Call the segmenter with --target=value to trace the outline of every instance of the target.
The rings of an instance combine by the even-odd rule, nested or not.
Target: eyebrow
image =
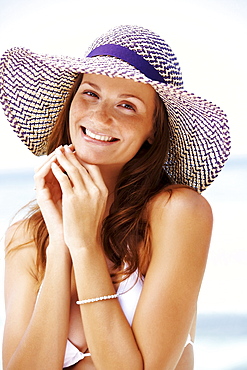
[[[120,97],[123,98],[133,98],[137,99],[143,103],[145,105],[144,101],[139,97],[135,96],[137,95],[129,94],[121,94]]]
[[[90,86],[99,90],[101,90],[99,86],[91,82],[86,81],[82,81],[81,85],[86,84],[90,85]]]
[[[123,98],[133,98],[137,99],[143,103],[145,106],[145,103],[141,98],[136,96],[137,95],[129,94],[121,94],[120,97]],[[101,91],[101,88],[96,84],[92,82],[89,82],[85,80],[83,81],[82,81],[81,85],[86,84],[87,84],[96,89],[100,91]]]

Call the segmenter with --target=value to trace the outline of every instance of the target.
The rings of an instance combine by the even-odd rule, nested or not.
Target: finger
[[[56,157],[54,154],[53,157],[52,155],[48,161],[47,161],[35,172],[34,179],[36,190],[40,190],[44,188],[46,183],[48,183],[50,184],[55,181],[56,183],[56,180],[51,170],[51,164],[56,161]]]
[[[69,178],[73,184],[75,186],[79,186],[89,181],[92,185],[92,180],[87,172],[86,168],[82,166],[75,156],[74,152],[67,146],[63,147],[65,148],[58,148],[56,151],[58,163],[63,167]]]
[[[89,164],[85,163],[83,163],[83,167],[86,169],[92,180],[97,186],[99,188],[102,190],[107,190],[106,186],[104,181],[100,170],[98,166],[96,165]]]
[[[35,171],[36,174],[42,167],[56,158],[56,155],[55,151],[51,153],[45,158],[45,159],[42,163],[35,167],[34,171]]]
[[[73,144],[72,144],[68,145],[68,146],[73,153],[75,150],[75,148]],[[66,145],[65,144],[65,146],[66,146]]]
[[[98,182],[102,181],[103,182],[102,176],[98,166],[89,164],[86,163],[78,160],[75,151],[72,151],[72,149],[66,145],[64,147],[64,151],[63,153],[68,160],[76,167],[79,169],[77,170],[82,170],[82,176],[86,175],[88,176],[89,175],[93,181],[93,183],[95,179]]]
[[[51,169],[50,165],[46,164],[46,165],[41,167],[35,174],[34,177],[35,188],[37,191],[43,189],[45,185],[45,178],[49,173],[49,172]]]
[[[87,184],[92,187],[92,182],[100,191],[105,193],[108,192],[100,170],[98,166],[97,165],[87,164],[86,162],[82,163],[81,161],[79,162],[76,157],[76,152],[72,152],[72,148],[65,145],[64,148],[64,155],[68,158],[70,159],[71,163],[72,163],[78,168],[85,183],[86,184]],[[85,171],[86,168],[86,173]]]
[[[35,173],[39,171],[42,167],[48,163],[52,163],[52,161],[56,161],[56,149],[62,149],[62,145],[61,145],[57,148],[51,153],[47,156],[46,156],[45,160],[42,161],[42,163],[35,167],[34,170]],[[73,144],[70,144],[69,147],[72,151],[74,151],[74,147]]]
[[[51,167],[52,172],[56,179],[58,181],[61,188],[63,194],[67,193],[72,191],[72,185],[70,180],[68,177],[55,162],[52,162]]]
[[[79,169],[81,168],[81,164],[78,160],[76,156],[76,153],[73,146],[71,144],[70,146],[66,145],[65,145],[63,149],[65,150],[60,149],[62,150],[61,151],[64,155],[73,165]]]

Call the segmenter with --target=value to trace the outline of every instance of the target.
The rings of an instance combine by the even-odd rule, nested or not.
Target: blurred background
[[[222,172],[215,181],[203,194],[211,203],[214,214],[214,227],[208,263],[199,299],[197,336],[195,350],[195,370],[240,370],[247,369],[247,298],[246,290],[247,272],[247,238],[246,234],[247,204],[246,186],[247,180],[247,122],[246,115],[247,53],[246,46],[247,24],[247,2],[243,0],[159,0],[155,2],[126,0],[122,2],[114,0],[97,0],[93,1],[73,0],[0,0],[0,55],[8,48],[19,46],[30,48],[33,52],[82,57],[91,42],[102,33],[115,26],[122,24],[136,24],[149,28],[162,36],[171,46],[177,57],[181,67],[186,89],[219,105],[228,115],[232,138],[232,147],[231,156]],[[3,244],[4,232],[15,212],[30,200],[34,198],[33,169],[42,159],[34,157],[17,138],[10,128],[1,108],[0,110],[0,276],[0,328],[2,337],[4,318],[3,280],[4,263]]]

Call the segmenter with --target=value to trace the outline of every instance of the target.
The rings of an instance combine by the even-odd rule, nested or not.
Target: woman
[[[10,227],[6,236],[6,268],[5,277],[6,319],[3,344],[3,365],[4,369],[185,369],[193,369],[193,345],[196,321],[196,305],[206,263],[212,227],[212,214],[209,204],[200,194],[217,176],[229,154],[230,143],[226,117],[219,108],[184,91],[178,63],[169,46],[157,35],[143,28],[132,26],[116,27],[95,41],[84,59],[61,58],[36,55],[24,49],[12,49],[3,56],[1,67],[1,99],[6,115],[17,134],[35,155],[49,154],[43,164],[36,170],[35,179],[38,206],[33,207],[28,217]]]

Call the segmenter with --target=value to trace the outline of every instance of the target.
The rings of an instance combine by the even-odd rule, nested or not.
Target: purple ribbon
[[[101,45],[101,46],[97,47],[89,53],[87,57],[102,56],[112,56],[123,60],[133,66],[141,72],[147,77],[153,80],[161,82],[165,82],[163,77],[159,73],[152,65],[141,56],[134,51],[122,46],[118,45],[111,44]]]

